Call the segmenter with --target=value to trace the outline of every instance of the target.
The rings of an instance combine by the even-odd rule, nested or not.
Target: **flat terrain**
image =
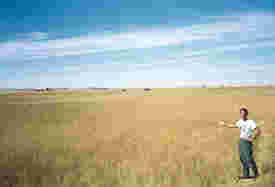
[[[247,106],[250,112],[249,117],[255,120],[262,130],[262,135],[254,143],[256,160],[262,176],[257,182],[248,185],[272,186],[272,155],[275,151],[273,136],[275,136],[275,88],[251,88],[192,88],[154,89],[150,92],[145,92],[141,89],[128,89],[124,94],[118,90],[95,93],[78,92],[22,94],[0,94],[0,110],[1,114],[0,139],[1,152],[0,150],[1,186],[12,184],[16,186],[83,186],[92,187],[96,186],[125,187],[147,186],[152,187],[159,186],[163,187],[192,186],[197,187],[232,186],[232,178],[242,173],[237,150],[239,130],[222,127],[217,124],[221,120],[233,123],[239,118],[239,110],[241,106]]]

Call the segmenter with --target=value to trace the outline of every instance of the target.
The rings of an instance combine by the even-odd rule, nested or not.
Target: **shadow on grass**
[[[51,181],[54,183],[56,182],[54,174],[56,173],[56,168],[53,168],[52,163],[48,160],[43,160],[37,160],[43,158],[37,158],[37,152],[31,152],[31,151],[24,153],[20,153],[14,150],[5,150],[5,152],[1,151],[0,156],[1,161],[0,164],[0,186],[43,186],[43,180]]]
[[[33,150],[20,151],[8,149],[0,152],[0,186],[3,187],[7,186],[10,187],[26,187],[24,186],[33,187],[41,187],[52,186],[50,187],[59,186],[57,187],[66,186],[75,186],[76,184],[81,187],[84,186],[89,186],[88,182],[80,178],[86,173],[89,168],[95,169],[99,172],[100,168],[97,167],[95,162],[93,159],[93,153],[87,153],[84,155],[84,159],[79,157],[76,153],[66,151],[54,150],[49,151]],[[84,163],[85,164],[90,167],[84,167]]]

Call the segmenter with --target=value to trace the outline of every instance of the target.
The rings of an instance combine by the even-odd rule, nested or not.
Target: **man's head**
[[[244,107],[240,109],[240,113],[241,119],[246,120],[247,120],[248,112],[247,108],[244,108]]]

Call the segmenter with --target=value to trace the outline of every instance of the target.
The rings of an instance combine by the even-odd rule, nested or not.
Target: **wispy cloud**
[[[246,82],[257,80],[257,76],[261,75],[259,79],[271,80],[270,75],[274,72],[275,64],[266,61],[274,61],[275,56],[271,50],[275,48],[275,15],[271,13],[250,13],[236,15],[204,18],[204,23],[174,27],[167,25],[167,27],[155,27],[151,29],[139,28],[126,32],[114,33],[90,34],[86,36],[76,36],[69,38],[52,38],[50,33],[36,32],[16,35],[14,40],[0,43],[0,64],[10,64],[15,67],[24,67],[17,75],[18,83],[22,77],[37,77],[31,82],[36,85],[44,85],[51,80],[57,80],[62,81],[62,85],[69,85],[75,83],[85,85],[90,78],[101,86],[112,87],[116,81],[122,86],[129,86],[129,81],[134,88],[146,86],[157,87],[172,85],[176,83],[201,84],[205,81],[219,84],[223,82],[238,82],[245,78]]]
[[[25,41],[32,41],[47,40],[48,38],[48,33],[42,32],[33,32],[29,33],[20,33],[16,34],[16,40]]]
[[[48,33],[38,32],[33,32],[29,34],[29,37],[33,40],[44,40],[48,39]]]
[[[48,40],[48,33],[35,32],[24,35],[26,38],[22,40],[10,41],[0,44],[0,51],[1,49],[0,59],[11,60],[28,59],[26,60],[54,57],[73,56],[90,55],[94,54],[114,51],[149,48],[165,46],[181,45],[186,47],[183,52],[187,57],[201,53],[207,53],[207,50],[197,50],[201,45],[205,48],[211,46],[215,48],[218,44],[222,46],[215,50],[221,51],[230,50],[239,50],[242,48],[253,47],[253,44],[249,44],[251,41],[260,46],[268,45],[273,45],[273,41],[261,41],[268,37],[275,40],[275,16],[271,14],[257,13],[243,15],[222,17],[217,17],[210,19],[213,21],[202,24],[196,24],[188,26],[173,28],[161,28],[145,29],[137,31],[117,33],[106,35],[96,35],[82,36],[70,38]]]

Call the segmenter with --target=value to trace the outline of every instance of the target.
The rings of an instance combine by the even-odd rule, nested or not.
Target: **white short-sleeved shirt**
[[[236,124],[237,127],[240,128],[240,138],[244,138],[247,139],[251,138],[252,134],[253,136],[253,131],[256,127],[256,124],[254,120],[249,120],[243,121],[245,120],[241,119],[237,121]]]

